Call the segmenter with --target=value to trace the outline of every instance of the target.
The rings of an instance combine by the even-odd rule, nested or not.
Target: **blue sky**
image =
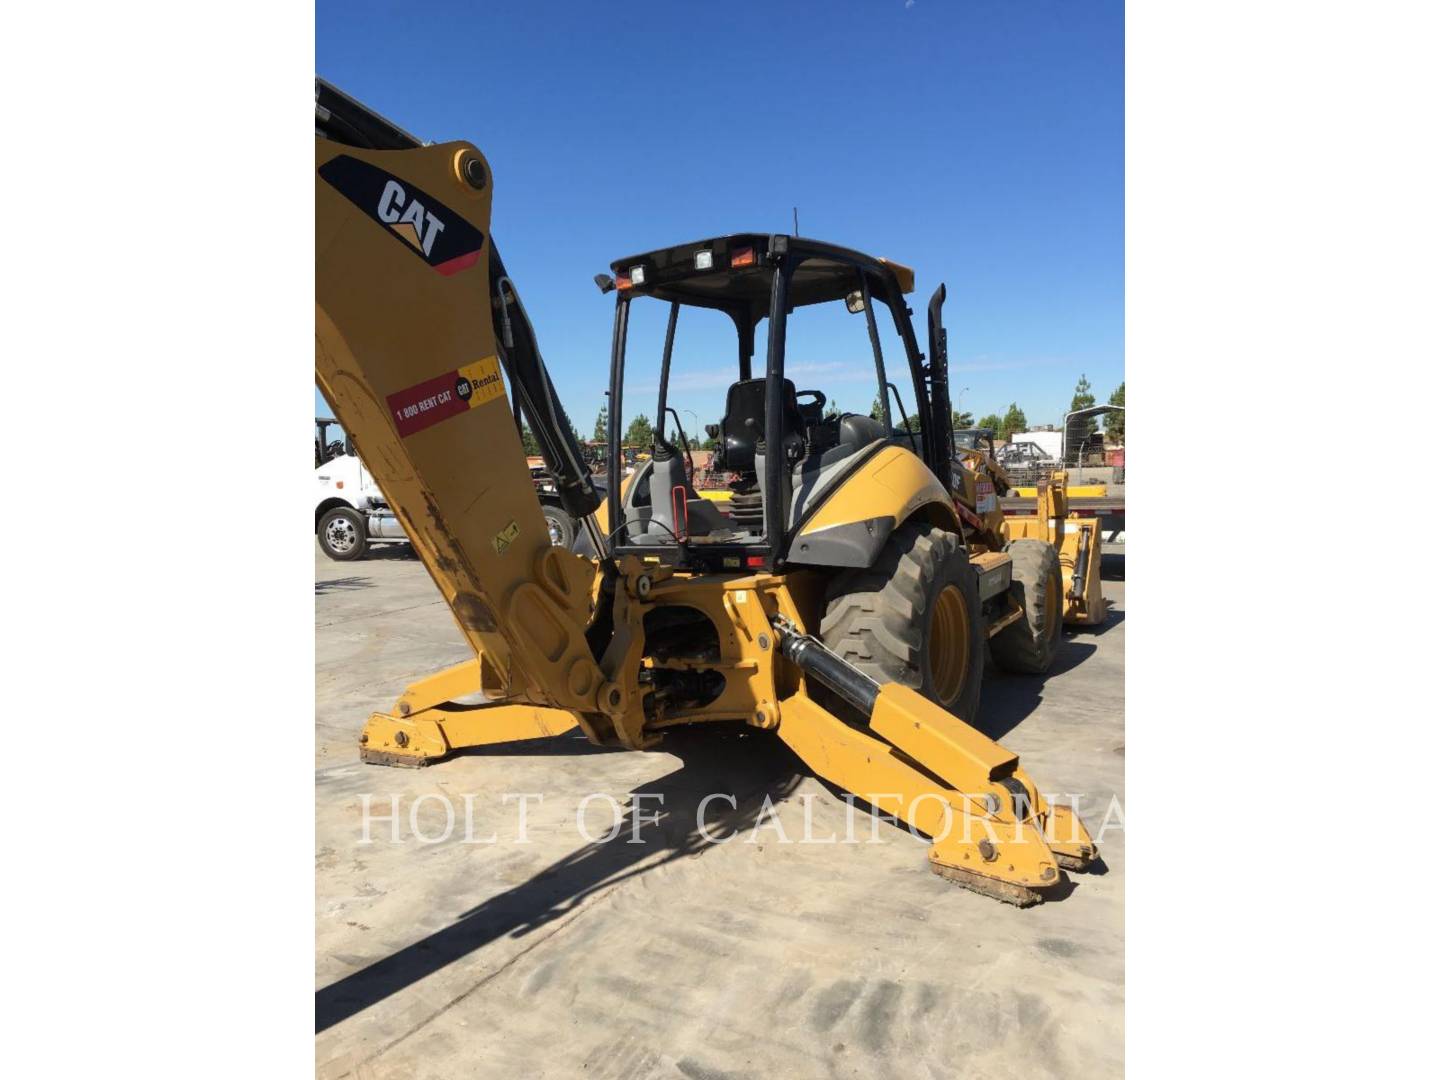
[[[468,139],[486,155],[494,170],[493,231],[528,309],[566,408],[588,435],[605,390],[613,303],[591,281],[613,258],[744,229],[790,232],[792,205],[799,208],[800,233],[905,262],[916,269],[915,323],[923,348],[925,302],[944,280],[956,406],[980,416],[1018,401],[1032,424],[1058,422],[1083,371],[1101,402],[1123,378],[1124,126],[1123,4],[1115,0],[837,0],[827,2],[597,3],[415,3],[318,0],[316,72],[426,140]],[[845,409],[866,412],[875,393],[863,321],[834,306],[791,324],[787,365],[798,386],[823,389]],[[671,398],[688,426],[717,419],[733,372],[733,336],[708,313],[684,312],[679,325]],[[634,305],[624,414],[653,413],[663,311],[654,301]],[[884,341],[891,379],[906,387],[892,335]]]

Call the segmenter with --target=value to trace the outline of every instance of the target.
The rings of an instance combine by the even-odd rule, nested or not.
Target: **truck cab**
[[[353,443],[333,418],[316,418],[315,527],[317,541],[323,553],[338,562],[362,558],[371,544],[408,542],[406,535],[387,505],[378,485],[355,451]]]

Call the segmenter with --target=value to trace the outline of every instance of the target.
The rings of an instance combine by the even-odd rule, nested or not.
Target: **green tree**
[[[824,413],[824,418],[828,420],[839,417],[840,412],[836,403],[832,401],[828,403]]]
[[[997,437],[1007,439],[1014,434],[1028,429],[1028,423],[1024,413],[1016,403],[1012,402],[999,426]]]
[[[623,441],[625,445],[648,449],[654,441],[654,427],[645,415],[638,415],[629,424]]]
[[[524,451],[527,456],[538,456],[542,453],[537,439],[527,425],[522,424],[521,431],[521,438]]]
[[[902,415],[904,411],[903,405],[896,405],[892,399],[891,406],[891,417],[892,427],[897,430],[916,432],[920,430],[919,418],[917,414]],[[873,400],[870,415],[872,419],[883,421],[881,398],[877,395]]]
[[[608,404],[602,406],[598,413],[595,424],[593,436],[595,441],[600,442],[606,442],[608,438]]]
[[[961,412],[952,408],[951,421],[952,430],[959,430],[977,426],[975,423],[972,413],[968,411]]]
[[[1106,440],[1116,444],[1123,444],[1125,432],[1125,413],[1110,413],[1105,417]],[[1125,403],[1125,384],[1123,380],[1118,388],[1112,392],[1108,399],[1108,404],[1123,407]]]
[[[1090,383],[1083,372],[1075,388],[1070,407],[1070,411],[1088,408],[1095,405],[1095,398]],[[1085,420],[1083,426],[1078,427],[1079,437],[1089,435],[1097,430],[1096,418],[1092,417]]]
[[[974,426],[985,429],[989,429],[995,432],[998,438],[1002,424],[1002,420],[1000,416],[996,414],[988,414],[980,419]]]

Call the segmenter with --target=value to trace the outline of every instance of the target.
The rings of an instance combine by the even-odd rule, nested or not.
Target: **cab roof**
[[[782,234],[740,233],[687,243],[615,260],[611,265],[618,289],[630,295],[647,295],[684,304],[732,310],[747,309],[755,320],[768,312],[771,286],[771,264],[766,254],[788,252],[803,259],[791,278],[790,299],[794,307],[842,299],[859,287],[857,272],[863,270],[870,279],[871,292],[911,293],[914,287],[914,271],[905,265],[827,243]]]

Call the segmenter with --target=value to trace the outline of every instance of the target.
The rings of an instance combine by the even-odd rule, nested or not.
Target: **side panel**
[[[462,179],[460,163],[480,156],[469,144],[453,143],[401,151],[366,151],[316,139],[316,376],[320,389],[359,450],[471,644],[503,678],[505,692],[549,703],[557,691],[573,707],[591,707],[601,679],[582,637],[588,614],[588,581],[553,560],[576,558],[553,550],[504,389],[490,308],[487,258],[491,184],[477,190]],[[517,603],[525,607],[525,619],[514,617]]]
[[[814,513],[807,518],[792,541],[786,560],[793,564],[852,567],[869,566],[893,530],[924,507],[959,532],[959,520],[949,494],[915,453],[900,447],[891,445],[873,456],[829,494]]]

